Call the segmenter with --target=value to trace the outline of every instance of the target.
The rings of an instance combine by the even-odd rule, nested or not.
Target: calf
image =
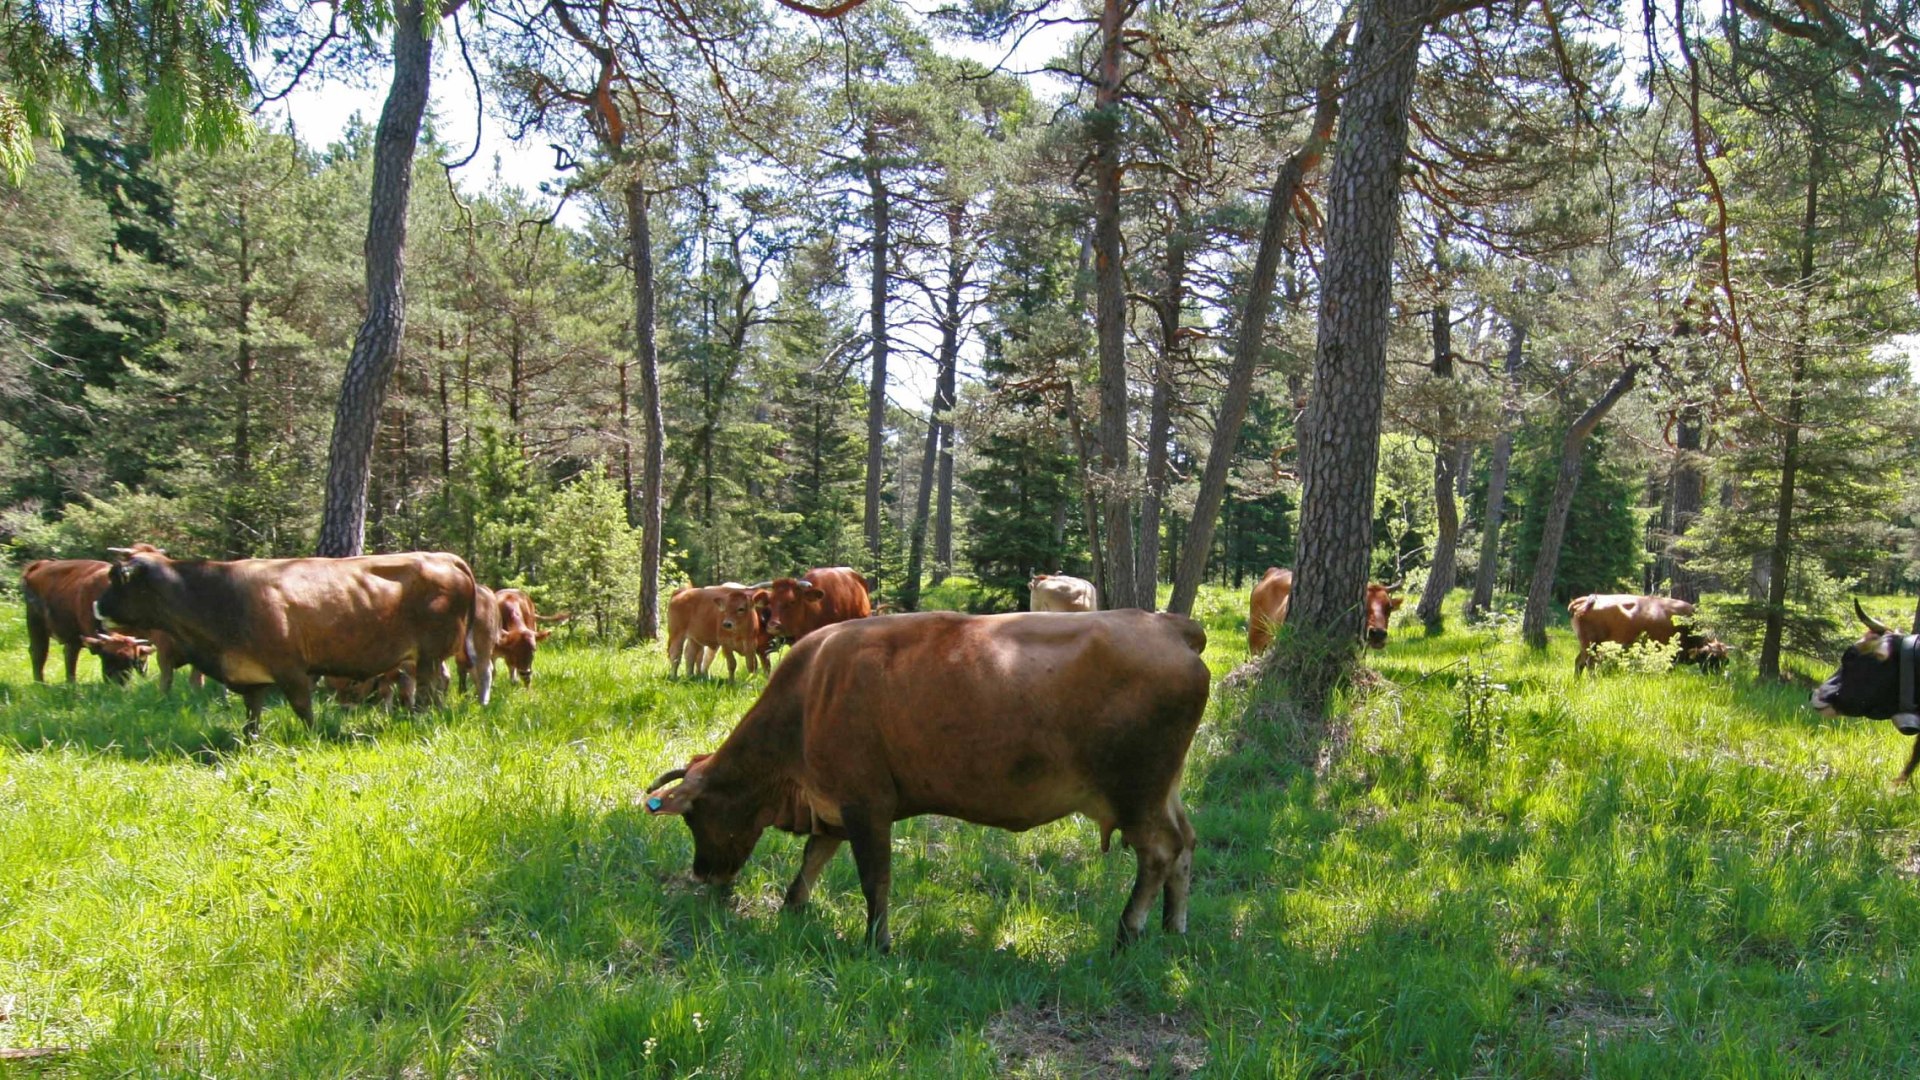
[[[1062,574],[1034,574],[1030,581],[1030,610],[1037,612],[1060,612],[1093,611],[1098,609],[1097,589],[1092,583],[1084,579]]]
[[[851,844],[867,905],[867,941],[887,951],[892,822],[930,812],[1018,832],[1078,812],[1094,820],[1105,849],[1116,829],[1137,854],[1137,876],[1118,928],[1121,945],[1143,932],[1152,898],[1164,896],[1163,926],[1183,933],[1195,836],[1177,792],[1185,757],[1206,705],[1210,682],[1202,627],[1181,615],[1124,610],[1091,613],[972,616],[939,611],[844,622],[806,636],[775,671],[758,699],[719,749],[655,780],[644,802],[651,813],[682,815],[693,837],[695,879],[729,886],[769,825],[808,837],[800,870],[785,896],[788,907],[804,906],[817,877],[843,840]]]

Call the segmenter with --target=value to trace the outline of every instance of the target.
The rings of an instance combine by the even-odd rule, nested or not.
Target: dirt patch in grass
[[[1554,1004],[1547,1013],[1547,1026],[1557,1044],[1563,1048],[1576,1048],[1584,1045],[1595,1049],[1613,1040],[1657,1037],[1667,1029],[1666,1017],[1649,1009],[1640,1009],[1626,1001],[1572,1000]]]
[[[1193,1075],[1205,1066],[1208,1057],[1205,1040],[1192,1032],[1184,1018],[1167,1014],[1143,1014],[1119,1008],[1093,1016],[1066,1013],[1057,1009],[1022,1007],[1000,1014],[988,1024],[985,1035],[1000,1059],[1003,1076],[1074,1080],[1148,1076],[1181,1077]]]

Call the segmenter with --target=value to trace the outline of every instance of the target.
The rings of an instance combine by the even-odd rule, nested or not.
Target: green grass
[[[239,746],[240,706],[214,693],[32,685],[19,624],[0,629],[0,1047],[72,1047],[22,1074],[101,1076],[938,1076],[1183,1074],[1230,1076],[1897,1076],[1920,1070],[1920,989],[1914,983],[1920,824],[1913,796],[1889,786],[1907,747],[1886,723],[1818,719],[1801,692],[1682,672],[1572,681],[1572,641],[1560,630],[1545,658],[1482,631],[1427,638],[1404,626],[1375,661],[1384,679],[1356,710],[1348,752],[1320,777],[1265,748],[1283,741],[1241,727],[1242,691],[1218,691],[1187,767],[1186,798],[1200,835],[1189,936],[1149,935],[1118,958],[1107,951],[1134,861],[1077,818],[1019,836],[931,818],[897,828],[891,957],[862,948],[863,908],[849,857],[836,859],[805,916],[777,910],[800,841],[769,833],[728,905],[685,883],[691,847],[680,823],[646,819],[632,799],[657,772],[719,742],[759,685],[667,681],[661,650],[544,649],[533,689],[411,717],[323,708],[317,735],[274,703],[263,742]],[[1202,595],[1216,673],[1244,658],[1241,597],[1215,590]]]

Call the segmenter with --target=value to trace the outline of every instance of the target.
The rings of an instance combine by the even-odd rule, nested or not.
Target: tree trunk
[[[1116,608],[1138,604],[1133,533],[1132,489],[1125,343],[1127,310],[1120,216],[1121,173],[1120,148],[1123,109],[1120,98],[1122,29],[1125,17],[1122,0],[1103,0],[1100,26],[1102,43],[1094,114],[1088,119],[1093,138],[1095,299],[1100,411],[1101,471],[1105,510],[1107,579],[1101,587]]]
[[[1094,450],[1081,417],[1078,401],[1078,379],[1070,374],[1064,384],[1065,408],[1078,465],[1084,528],[1088,543],[1091,579],[1101,588],[1105,588],[1106,574],[1100,525],[1099,498],[1096,488],[1093,460]],[[1093,239],[1090,235],[1083,237],[1074,292],[1074,312],[1083,314],[1086,309],[1086,294],[1093,254]],[[1101,593],[1104,606],[1111,607],[1114,602],[1108,594]]]
[[[880,508],[884,468],[884,434],[887,369],[889,345],[887,315],[890,232],[890,203],[879,162],[877,136],[870,127],[866,141],[865,174],[870,191],[872,232],[870,294],[870,378],[868,398],[868,430],[864,533],[868,556],[877,571],[881,550],[882,533]]]
[[[1490,606],[1499,563],[1499,540],[1504,514],[1504,503],[1513,443],[1513,430],[1519,421],[1517,392],[1527,333],[1526,325],[1516,320],[1510,327],[1509,346],[1504,367],[1505,380],[1502,427],[1492,446],[1489,481],[1480,552],[1473,593],[1468,603],[1467,616],[1469,620],[1480,618]]]
[[[1437,534],[1427,580],[1415,613],[1429,635],[1443,631],[1443,605],[1456,577],[1456,548],[1461,523],[1454,490],[1460,452],[1454,433],[1455,419],[1451,405],[1443,407],[1439,420],[1440,432],[1435,436],[1434,477]],[[1451,342],[1452,310],[1443,295],[1431,315],[1432,356],[1431,371],[1435,379],[1450,380],[1454,377]],[[1436,239],[1436,272],[1445,287],[1445,231]]]
[[[919,474],[920,480],[910,532],[908,569],[900,591],[900,604],[905,611],[918,611],[920,581],[936,463],[943,451],[942,432],[948,428],[946,417],[953,407],[960,340],[961,311],[967,266],[962,245],[962,218],[959,208],[950,208],[947,213],[948,235],[948,265],[943,309],[939,313],[941,336],[937,358],[936,390],[930,409],[928,429]]]
[[[238,210],[239,246],[237,271],[239,292],[234,400],[235,407],[233,461],[230,479],[227,531],[227,558],[243,558],[247,553],[244,493],[252,483],[252,383],[257,363],[252,346],[252,267],[249,222],[246,205],[242,203]]]
[[[404,249],[414,153],[428,96],[431,68],[432,27],[425,25],[422,0],[398,0],[394,7],[393,47],[395,72],[376,132],[368,227],[365,241],[367,312],[356,338],[340,391],[330,443],[323,516],[316,547],[319,556],[356,556],[363,550],[371,460],[381,412],[403,342],[405,326]],[[450,16],[461,0],[447,0],[439,13]]]
[[[1700,576],[1689,567],[1691,553],[1686,546],[1686,534],[1702,512],[1706,482],[1700,464],[1703,430],[1702,412],[1698,405],[1689,405],[1682,410],[1676,421],[1676,453],[1671,477],[1672,503],[1668,557],[1671,566],[1670,591],[1672,597],[1698,604],[1700,597]]]
[[[1190,615],[1212,546],[1232,462],[1251,399],[1258,363],[1264,349],[1267,318],[1293,207],[1306,176],[1316,167],[1330,142],[1339,107],[1338,84],[1343,47],[1352,25],[1343,19],[1322,47],[1320,76],[1312,128],[1305,142],[1283,163],[1269,192],[1265,215],[1236,338],[1234,356],[1191,518],[1180,551],[1167,611]]]
[[[629,179],[626,190],[629,231],[630,256],[634,270],[635,331],[635,363],[638,375],[643,439],[639,503],[642,538],[641,581],[635,634],[643,642],[658,638],[664,448],[664,438],[655,329],[656,299],[649,215],[649,196],[639,176]]]
[[[1311,405],[1302,426],[1300,464],[1302,491],[1294,588],[1288,624],[1305,648],[1270,650],[1267,670],[1290,683],[1298,701],[1312,713],[1322,709],[1332,688],[1345,679],[1363,628],[1363,605],[1373,539],[1374,496],[1392,290],[1393,255],[1399,228],[1400,177],[1406,152],[1410,97],[1432,0],[1366,0],[1358,19],[1352,69],[1367,75],[1350,83],[1343,102],[1339,144],[1331,171],[1326,208],[1326,241]]]
[[[952,521],[954,464],[954,427],[950,418],[943,418],[941,424],[934,534],[934,564],[929,583],[938,587],[953,570]],[[956,399],[957,390],[954,370],[950,368],[946,373],[947,377],[944,393],[951,406]]]
[[[1540,651],[1547,647],[1546,622],[1562,544],[1580,472],[1585,445],[1594,430],[1619,400],[1633,387],[1640,365],[1636,363],[1628,366],[1604,394],[1577,419],[1564,437],[1556,484],[1545,521],[1523,620],[1523,636],[1530,647]]]
[[[1803,340],[1795,349],[1783,439],[1782,467],[1777,497],[1774,535],[1768,554],[1768,590],[1765,627],[1757,665],[1759,677],[1778,680],[1783,643],[1799,456],[1800,429],[1803,416],[1807,348]],[[1819,114],[1816,106],[1814,121],[1815,138],[1811,139],[1800,254],[1801,326],[1805,334],[1814,272],[1814,246],[1819,210],[1818,195],[1824,155],[1819,135]]]
[[[1157,607],[1157,586],[1160,557],[1162,504],[1168,481],[1168,443],[1171,437],[1171,413],[1173,389],[1173,373],[1183,347],[1180,338],[1189,245],[1188,221],[1183,207],[1176,207],[1175,228],[1167,238],[1164,290],[1157,305],[1160,323],[1160,349],[1155,361],[1147,437],[1146,484],[1141,500],[1138,547],[1135,563],[1137,595],[1135,606],[1151,611]]]

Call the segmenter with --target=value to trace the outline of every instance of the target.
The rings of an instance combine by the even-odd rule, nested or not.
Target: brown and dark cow
[[[247,735],[256,735],[266,690],[278,686],[300,719],[311,724],[314,677],[332,675],[361,680],[380,676],[404,664],[413,666],[416,682],[434,699],[445,689],[444,660],[463,648],[473,660],[475,581],[465,561],[448,553],[412,553],[345,558],[261,559],[229,561],[173,560],[156,553],[137,550],[111,568],[109,586],[94,607],[98,616],[115,624],[151,627],[170,633],[195,667],[240,693],[247,705]],[[489,663],[483,676],[475,669],[484,694],[492,673]]]
[[[1248,636],[1250,655],[1259,655],[1269,647],[1274,637],[1287,620],[1295,575],[1291,569],[1274,567],[1267,570],[1252,591],[1249,607]],[[1365,642],[1371,648],[1383,648],[1387,642],[1391,616],[1404,604],[1404,598],[1392,596],[1388,586],[1369,582],[1365,596]]]
[[[1859,641],[1842,651],[1839,667],[1831,677],[1813,691],[1809,705],[1827,717],[1844,716],[1890,720],[1901,735],[1920,736],[1920,635],[1904,634],[1866,614],[1856,598],[1854,611],[1867,630]],[[1920,738],[1916,739],[1907,761],[1896,782],[1908,785],[1920,762]]]
[[[795,643],[822,627],[849,620],[866,618],[872,614],[869,582],[855,570],[845,566],[813,569],[800,578],[782,578],[763,584],[765,596],[756,600],[762,611],[768,637]]]
[[[539,628],[541,623],[563,623],[572,618],[571,613],[548,616],[538,615],[532,598],[524,591],[514,587],[496,592],[498,628],[494,653],[508,664],[510,678],[518,677],[524,687],[530,687],[534,659],[538,644],[550,637],[551,631]]]
[[[892,823],[932,813],[1019,832],[1078,812],[1094,820],[1105,848],[1116,829],[1137,854],[1138,874],[1117,931],[1122,945],[1143,932],[1152,898],[1164,895],[1163,926],[1183,933],[1195,836],[1177,792],[1186,754],[1205,710],[1210,684],[1203,628],[1181,615],[1122,610],[1090,613],[1023,613],[987,616],[932,612],[841,623],[807,635],[774,672],[762,694],[718,750],[654,781],[644,802],[651,813],[683,815],[694,840],[693,876],[712,885],[729,886],[769,825],[808,837],[799,872],[785,896],[788,907],[803,906],[822,869],[843,841],[851,843],[867,904],[867,941],[887,951]]]
[[[83,648],[100,658],[104,680],[125,684],[136,669],[144,673],[146,658],[157,650],[157,643],[135,634],[105,630],[93,613],[93,604],[107,587],[110,564],[97,560],[37,560],[24,567],[21,577],[29,641],[29,651],[35,680],[44,682],[44,667],[54,639],[63,646],[66,682],[76,682],[78,657]],[[167,685],[171,683],[171,667],[164,667]]]
[[[1687,625],[1697,611],[1692,603],[1667,597],[1624,594],[1594,594],[1574,599],[1568,607],[1579,646],[1575,670],[1577,675],[1596,665],[1599,644],[1610,642],[1629,647],[1643,638],[1665,645],[1679,635],[1680,651],[1675,662],[1698,664],[1710,672],[1723,667],[1728,653],[1724,644],[1694,631]]]

